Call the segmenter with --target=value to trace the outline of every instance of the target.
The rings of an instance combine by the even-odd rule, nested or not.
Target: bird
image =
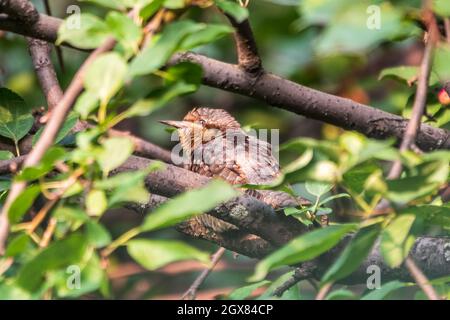
[[[169,120],[159,120],[164,124],[175,128],[178,133],[183,154],[183,164],[184,168],[208,177],[223,179],[233,185],[269,185],[281,176],[279,161],[273,155],[270,143],[259,139],[255,136],[246,133],[236,119],[225,110],[203,107],[197,107],[188,112],[181,121]],[[282,208],[310,204],[306,199],[295,198],[285,192],[266,190],[245,189],[245,193],[271,206],[277,210]],[[207,214],[203,214],[196,217],[204,225],[216,232],[222,233],[238,229],[233,225]]]

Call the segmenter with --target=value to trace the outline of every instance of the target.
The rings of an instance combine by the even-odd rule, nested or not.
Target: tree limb
[[[213,233],[194,221],[183,223],[178,229],[186,234],[213,242],[228,249],[253,258],[262,258],[271,253],[274,249],[308,231],[296,220],[284,220],[285,216],[281,213],[271,215],[270,210],[265,208],[265,204],[260,204],[261,211],[255,203],[256,199],[252,202],[253,206],[249,205],[246,198],[241,196],[209,212],[217,217],[234,224],[258,236],[263,239],[246,239],[242,243],[240,239],[234,238],[228,239],[221,235]],[[444,237],[431,237],[425,236],[418,238],[410,252],[410,256],[424,272],[428,276],[432,278],[447,276],[450,272],[450,238]],[[165,169],[151,173],[146,179],[146,187],[152,192],[152,196],[161,195],[172,197],[189,189],[198,187],[207,183],[210,179],[193,172],[167,164]],[[338,282],[351,284],[364,283],[371,274],[367,274],[367,268],[372,265],[377,265],[380,269],[382,281],[386,282],[395,279],[406,281],[412,281],[411,276],[403,264],[400,268],[391,269],[384,261],[380,249],[378,242],[372,250],[370,254],[357,270],[345,279]],[[314,277],[320,279],[321,277],[340,255],[353,236],[347,236],[340,244],[325,254],[314,260]],[[153,161],[136,157],[131,157],[117,172],[144,169]],[[242,221],[239,217],[230,218],[230,212],[220,210],[224,207],[229,211],[240,205],[247,210],[247,214],[242,216]],[[268,229],[278,230],[278,232],[267,232]],[[153,205],[142,209],[146,210],[153,207]]]
[[[222,62],[197,54],[188,52],[174,55],[169,64],[174,64],[184,61],[195,63],[201,66],[203,70],[203,84],[224,90],[229,91],[256,98],[269,104],[314,119],[326,122],[350,130],[355,130],[371,138],[382,139],[389,137],[395,137],[400,140],[405,130],[408,121],[402,117],[340,97],[322,92],[303,86],[269,73],[265,73],[256,78],[235,65]],[[26,27],[7,17],[0,17],[0,29],[30,36],[52,42],[56,41],[58,28],[63,20],[40,14],[40,18],[33,28]],[[425,151],[437,149],[450,149],[450,133],[446,130],[437,128],[424,124],[421,128],[416,139],[416,145]]]
[[[44,154],[53,143],[67,115],[75,100],[81,92],[83,88],[83,76],[88,66],[101,54],[112,49],[115,45],[115,40],[111,38],[93,52],[91,54],[75,75],[71,83],[67,89],[63,97],[54,108],[53,112],[47,124],[44,129],[40,138],[23,163],[23,167],[30,167],[38,164]],[[22,181],[14,181],[11,187],[0,215],[0,255],[4,252],[6,240],[8,235],[9,228],[8,215],[9,208],[17,197],[26,188],[26,182]]]
[[[34,68],[41,87],[46,99],[48,106],[48,111],[51,112],[59,102],[63,96],[63,93],[60,86],[50,57],[51,47],[47,42],[32,38],[27,38],[28,45]]]
[[[262,62],[260,57],[258,53],[257,47],[251,27],[248,18],[241,22],[236,21],[230,14],[224,14],[228,19],[235,30],[234,37],[236,45],[238,61],[238,65],[246,72],[252,74],[256,76],[263,72]]]

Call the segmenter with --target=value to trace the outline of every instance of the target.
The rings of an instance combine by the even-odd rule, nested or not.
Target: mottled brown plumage
[[[219,177],[232,184],[253,184],[258,185],[271,184],[280,174],[278,160],[273,156],[270,144],[246,133],[242,130],[240,125],[229,113],[222,109],[194,108],[184,117],[183,121],[160,121],[178,129],[179,139],[184,152],[184,167],[194,172],[210,177]],[[291,206],[297,206],[301,200],[295,199],[286,193],[274,191],[246,190],[248,194],[276,208]],[[236,228],[230,224],[209,215],[205,214],[198,217],[204,224],[217,232],[227,231]]]

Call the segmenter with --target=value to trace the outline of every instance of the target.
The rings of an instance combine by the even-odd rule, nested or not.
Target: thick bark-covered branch
[[[179,230],[187,234],[210,241],[231,250],[250,257],[261,258],[271,253],[277,247],[308,231],[295,220],[285,220],[282,212],[274,215],[266,209],[264,204],[259,205],[264,211],[258,211],[257,200],[252,201],[250,206],[246,197],[241,196],[209,212],[219,218],[243,228],[265,240],[229,238],[211,232],[203,226],[191,222],[180,225]],[[444,237],[429,237],[425,236],[418,238],[409,255],[430,279],[450,275],[450,238]],[[150,174],[146,180],[146,186],[152,193],[171,197],[188,189],[204,185],[210,179],[178,167],[168,165],[165,169]],[[362,265],[350,276],[339,282],[351,284],[364,283],[370,275],[367,268],[371,265],[379,266],[383,283],[395,279],[406,281],[412,280],[408,271],[404,266],[394,269],[389,268],[384,261],[378,243]],[[314,272],[316,278],[320,278],[323,274],[339,256],[352,236],[348,236],[336,247],[315,260],[316,268]],[[135,157],[131,157],[117,172],[144,169],[150,164],[151,160]],[[241,220],[238,216],[231,217],[229,211],[241,205],[246,211]],[[145,209],[152,208],[163,202],[164,198],[156,196]],[[266,230],[278,230],[270,233]],[[285,226],[286,221],[292,226]],[[222,212],[222,208],[229,208]],[[253,220],[252,225],[247,224]],[[269,241],[271,245],[263,240]]]
[[[236,45],[238,61],[238,65],[245,71],[256,76],[263,71],[262,66],[262,62],[258,52],[256,43],[248,18],[241,22],[236,21],[231,15],[225,14],[228,19],[235,30],[234,37]]]
[[[355,130],[369,137],[380,139],[391,137],[401,138],[405,130],[408,120],[396,115],[337,96],[329,94],[303,86],[270,73],[263,73],[256,77],[235,65],[222,62],[193,53],[176,54],[171,60],[171,65],[183,61],[187,61],[195,63],[201,66],[203,70],[203,83],[209,86],[259,99],[271,105],[285,109],[306,117],[322,121],[350,130]],[[0,17],[0,29],[17,33],[45,40],[51,42],[56,41],[58,28],[62,20],[40,14],[40,18],[33,28],[24,26],[7,17]],[[423,124],[414,144],[426,151],[437,149],[450,149],[450,133],[443,129],[435,128],[429,125]]]
[[[59,102],[63,96],[63,93],[58,81],[50,56],[51,49],[50,44],[44,41],[32,38],[27,38],[28,45],[37,77],[47,102],[49,111],[53,110],[54,108]]]
[[[276,213],[272,207],[250,196],[244,194],[214,209],[210,213],[219,218],[233,224],[238,225],[253,234],[257,235],[275,245],[281,245],[298,235],[307,231],[307,229],[302,223],[291,217]],[[146,185],[150,192],[167,197],[172,197],[187,190],[200,187],[209,182],[210,178],[189,171],[172,165],[166,165],[165,169],[153,172],[148,175],[146,179]],[[148,167],[153,161],[137,157],[130,157],[130,159],[115,172],[134,171]]]
[[[408,120],[372,107],[361,104],[348,99],[321,92],[298,84],[269,73],[263,73],[256,79],[236,66],[209,58],[198,54],[188,52],[175,55],[169,63],[174,64],[184,61],[192,62],[201,66],[203,70],[203,83],[213,87],[238,93],[259,99],[271,105],[289,110],[300,115],[332,124],[350,130],[355,130],[369,137],[380,139],[391,137],[401,138],[406,127]],[[450,149],[450,132],[423,124],[415,142],[422,150],[445,149]]]

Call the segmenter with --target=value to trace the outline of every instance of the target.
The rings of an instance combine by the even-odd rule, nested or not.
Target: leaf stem
[[[129,230],[120,236],[110,244],[103,250],[102,255],[103,257],[107,257],[119,247],[123,245],[128,241],[139,234],[141,231],[140,227],[136,227]]]

